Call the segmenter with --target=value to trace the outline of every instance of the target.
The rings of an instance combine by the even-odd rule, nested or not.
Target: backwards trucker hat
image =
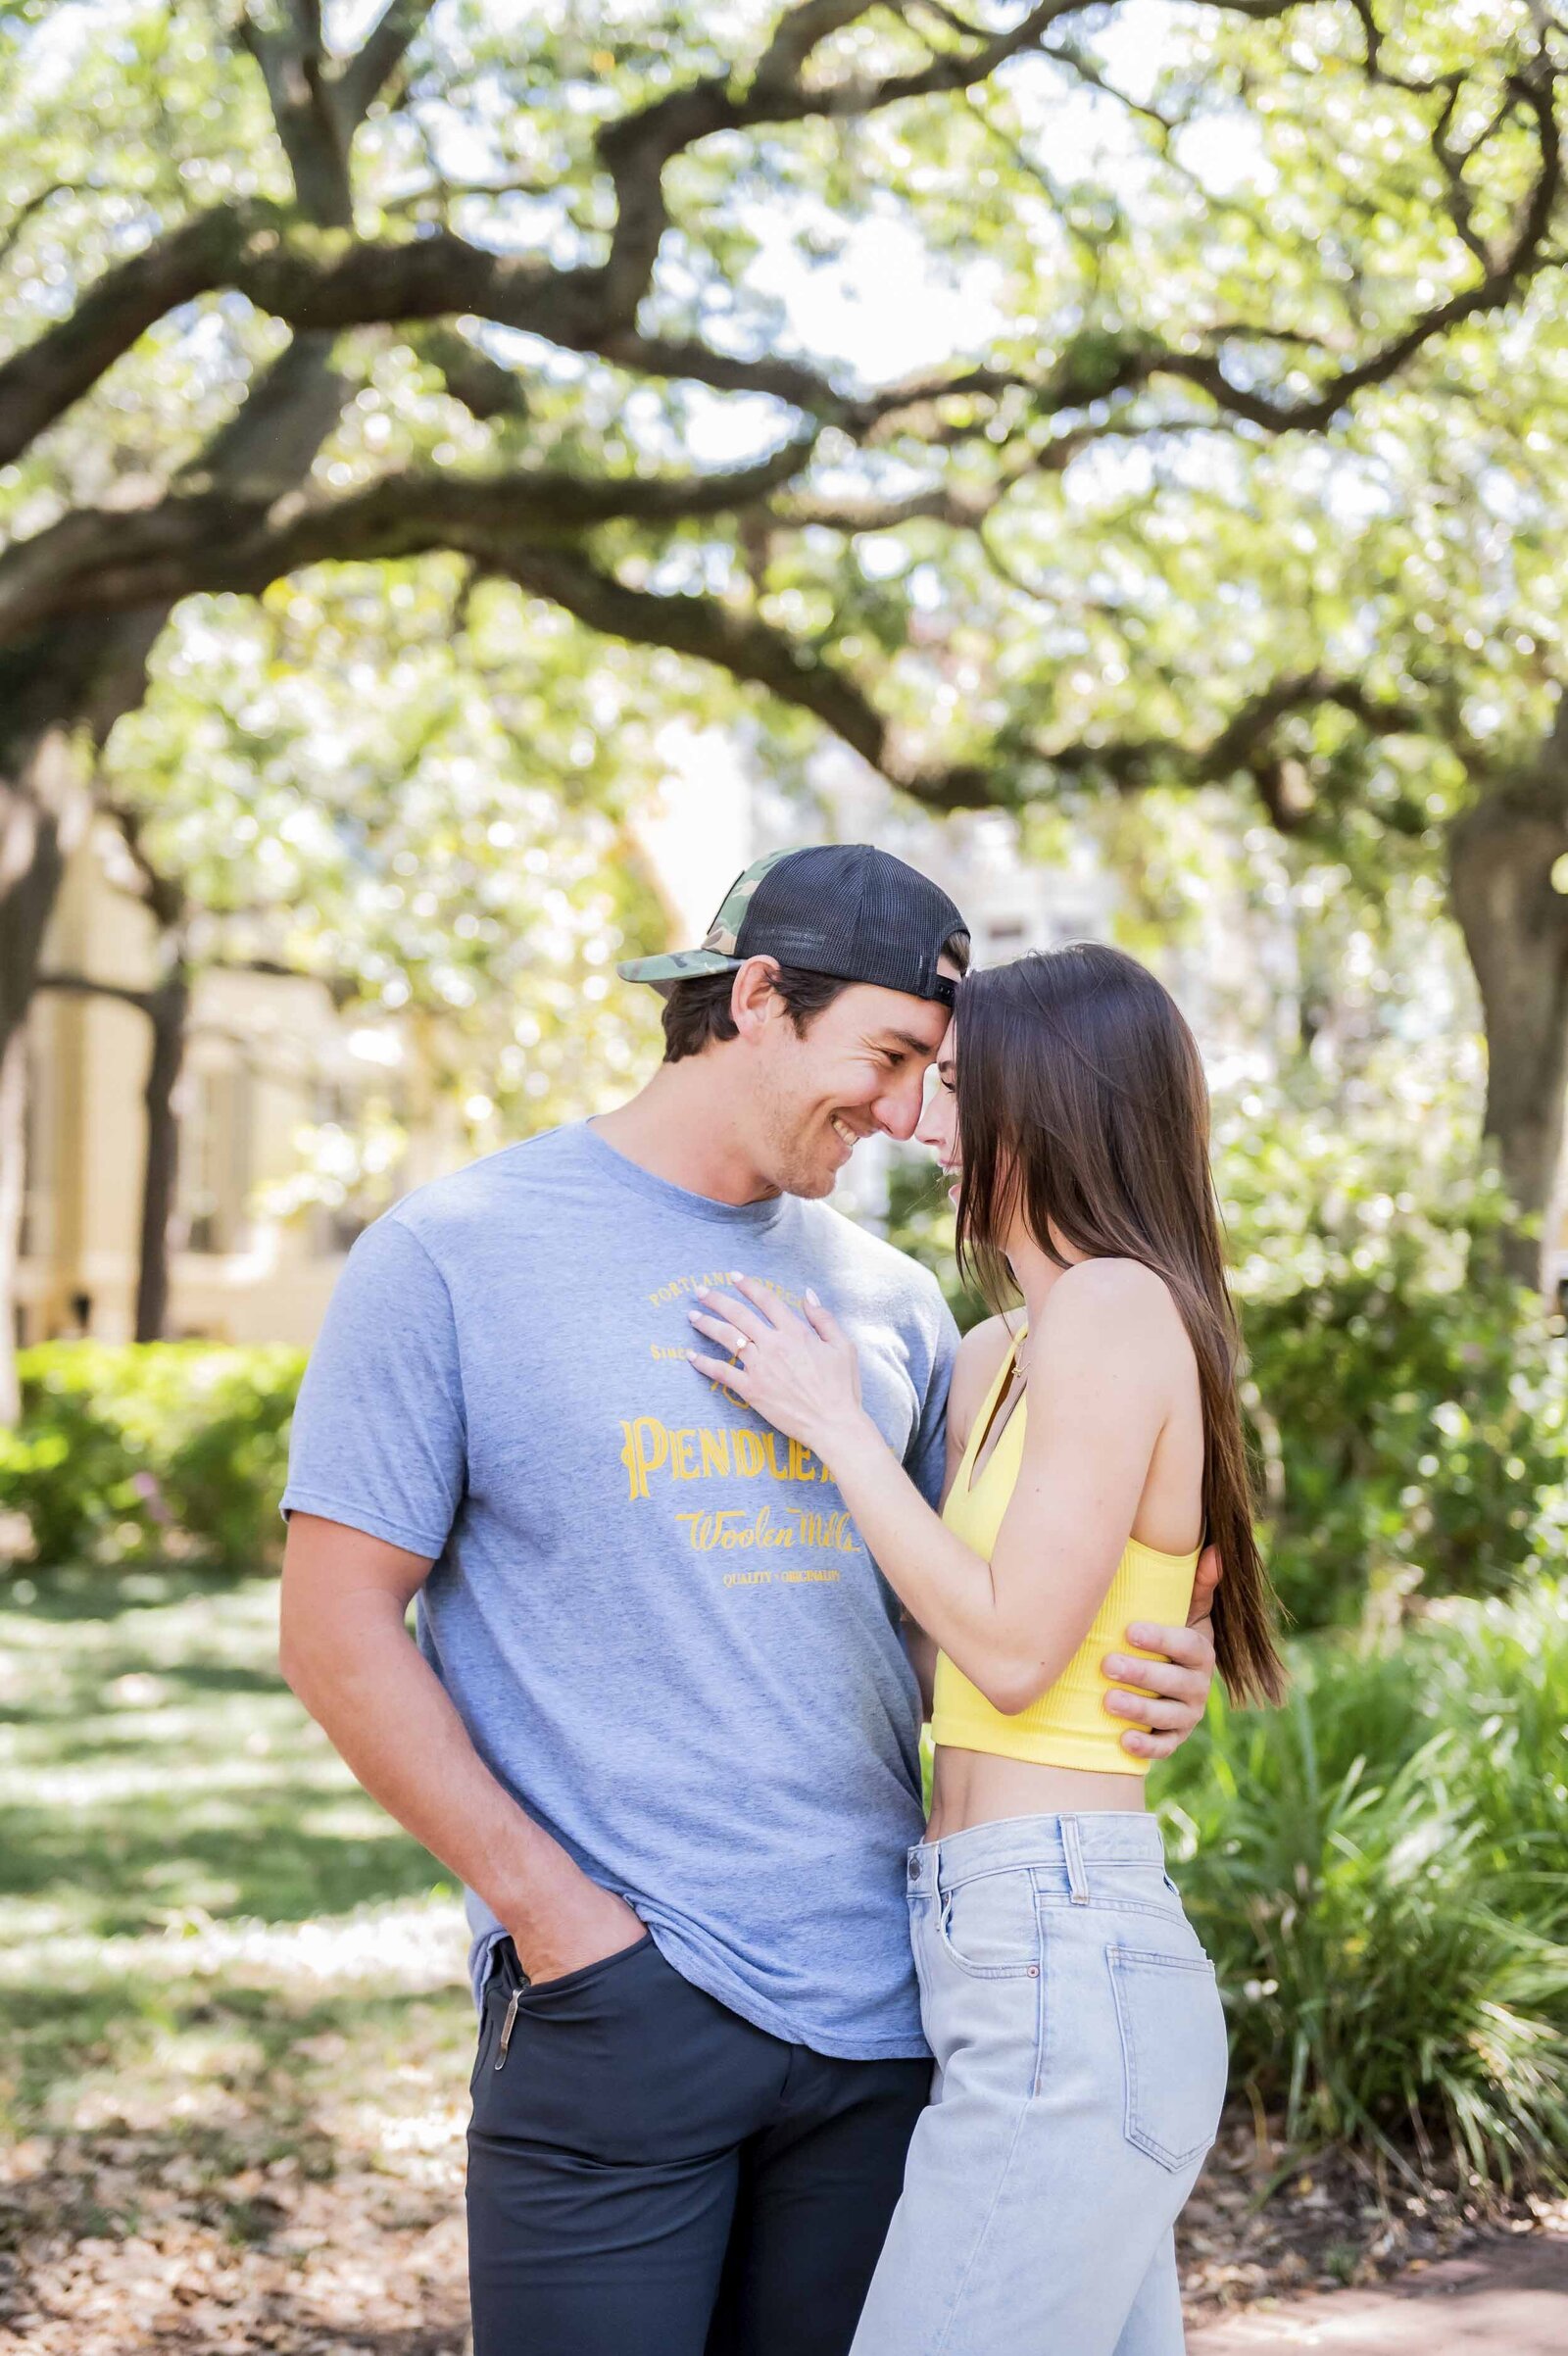
[[[956,905],[928,878],[897,859],[868,845],[831,845],[777,852],[752,864],[730,887],[701,947],[623,962],[616,967],[622,979],[650,983],[664,993],[686,979],[734,970],[748,957],[764,954],[785,964],[955,1006],[956,984],[936,969],[944,946],[952,934],[968,932]]]

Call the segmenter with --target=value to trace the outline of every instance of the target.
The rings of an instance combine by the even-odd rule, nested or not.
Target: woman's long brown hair
[[[1164,1279],[1181,1315],[1198,1362],[1204,1439],[1202,1497],[1206,1539],[1218,1547],[1224,1569],[1213,1610],[1216,1658],[1227,1689],[1237,1700],[1281,1699],[1286,1674],[1275,1639],[1273,1598],[1254,1533],[1253,1493],[1238,1393],[1241,1337],[1226,1282],[1223,1245],[1209,1160],[1209,1103],[1197,1043],[1167,990],[1134,958],[1101,944],[1079,943],[976,972],[960,983],[956,1012],[957,1107],[962,1165],[957,1224],[959,1265],[998,1303],[1011,1291],[1003,1247],[1015,1214],[1052,1259],[1069,1265],[1055,1238],[1085,1256],[1135,1259]]]

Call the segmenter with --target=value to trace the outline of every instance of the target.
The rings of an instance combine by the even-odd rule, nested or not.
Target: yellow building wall
[[[307,981],[219,971],[203,975],[194,991],[181,1094],[181,1202],[187,1205],[202,1146],[190,1116],[204,1075],[240,1073],[249,1104],[248,1177],[236,1231],[226,1249],[172,1252],[169,1335],[308,1345],[316,1334],[345,1253],[322,1240],[327,1221],[314,1208],[288,1218],[268,1215],[257,1192],[300,1167],[299,1130],[316,1117],[322,1081],[354,1081],[357,1069],[346,1044],[353,1024],[338,1015],[323,989]],[[19,1321],[24,1342],[77,1334],[83,1297],[88,1334],[115,1343],[132,1338],[145,1130],[142,1099],[151,1049],[150,1023],[135,1008],[111,1000],[50,991],[39,995],[29,1020],[29,1140],[25,1245],[18,1276]],[[43,968],[138,988],[156,979],[155,931],[146,911],[107,879],[104,836],[84,843],[69,871],[45,948]],[[455,1135],[422,1136],[409,1159],[426,1173],[462,1157]]]

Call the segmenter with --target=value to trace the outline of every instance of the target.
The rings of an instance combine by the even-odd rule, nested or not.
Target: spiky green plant
[[[1265,1716],[1214,1706],[1205,1737],[1186,1747],[1169,1777],[1164,1804],[1188,1907],[1219,1969],[1232,2029],[1234,2085],[1248,2086],[1300,2145],[1348,2144],[1414,2174],[1450,2159],[1479,2190],[1563,2181],[1568,2172],[1568,1813],[1562,1796],[1568,1722],[1568,1588],[1545,1587],[1511,1605],[1451,1605],[1387,1653],[1325,1641],[1297,1648],[1298,1684],[1285,1709]]]

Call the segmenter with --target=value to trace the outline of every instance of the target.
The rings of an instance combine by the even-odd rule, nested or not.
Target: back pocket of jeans
[[[1200,1953],[1189,1957],[1118,1946],[1107,1951],[1119,2026],[1125,2084],[1124,2131],[1127,2140],[1171,2173],[1184,2168],[1208,2148],[1217,2131],[1225,2093],[1228,2058],[1225,2023],[1212,1966]]]

